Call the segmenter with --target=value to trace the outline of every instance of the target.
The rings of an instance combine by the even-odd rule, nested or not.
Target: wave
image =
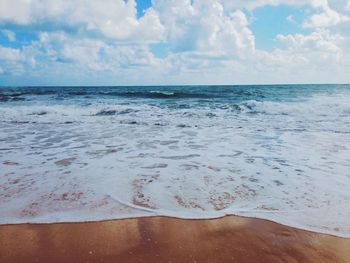
[[[46,111],[41,111],[37,112],[30,113],[27,115],[33,115],[42,116],[48,114],[48,112]]]
[[[23,101],[26,99],[20,96],[23,94],[8,94],[10,95],[4,94],[0,94],[0,102],[18,101]]]
[[[115,110],[103,110],[99,111],[99,112],[94,115],[96,116],[109,116],[114,115],[118,112]]]
[[[8,102],[9,101],[26,100],[26,96],[54,96],[55,99],[68,99],[76,97],[84,97],[89,96],[89,98],[100,98],[101,96],[106,97],[136,98],[153,99],[209,99],[217,97],[221,97],[221,93],[211,93],[195,91],[166,91],[150,90],[130,91],[118,90],[114,88],[110,89],[103,88],[99,89],[73,90],[72,88],[68,89],[64,89],[60,90],[51,88],[43,88],[39,89],[20,89],[12,90],[6,89],[0,90],[0,101]]]
[[[228,98],[239,101],[250,100],[278,100],[282,98],[290,99],[303,97],[312,94],[326,93],[335,90],[339,92],[348,92],[350,86],[344,85],[323,86],[317,85],[312,86],[298,85],[288,85],[276,86],[271,85],[259,86],[250,85],[252,86],[176,86],[162,87],[158,86],[140,87],[54,87],[4,87],[0,89],[0,101],[21,100],[27,96],[39,96],[52,95],[60,97],[69,98],[89,96],[90,97],[109,96],[137,98],[165,99],[176,98]]]
[[[228,121],[241,115],[252,116],[260,116],[264,115],[269,118],[278,118],[278,116],[287,116],[308,119],[311,121],[319,121],[331,120],[336,117],[345,119],[349,116],[350,108],[348,102],[348,97],[335,96],[326,98],[323,96],[293,102],[273,101],[265,101],[251,100],[239,102],[232,102],[224,100],[220,101],[188,101],[185,105],[182,101],[173,100],[165,103],[144,101],[123,103],[126,101],[116,102],[102,98],[98,101],[84,99],[84,101],[60,102],[50,102],[50,100],[37,102],[33,101],[0,107],[0,117],[2,121],[31,121],[33,120],[41,122],[89,121],[93,121],[94,117],[112,116],[116,116],[116,118],[123,119],[129,116],[135,119],[141,119],[150,118],[159,123],[159,118],[168,118],[175,126],[179,124],[192,124],[194,121],[200,124],[210,124],[214,121]],[[171,92],[163,93],[153,91],[153,93],[141,94],[137,93],[137,96],[161,96],[165,98],[172,98],[175,96],[191,96]],[[134,93],[129,91],[129,95]]]
[[[121,115],[125,115],[138,112],[139,110],[128,108],[120,110],[119,111],[115,109],[103,109],[99,111],[95,114],[92,115],[94,116],[104,116]]]
[[[158,99],[166,99],[187,98],[212,98],[213,96],[209,94],[203,93],[180,92],[163,91],[130,91],[126,92],[106,92],[100,93],[107,96],[127,97],[130,98],[139,98]]]

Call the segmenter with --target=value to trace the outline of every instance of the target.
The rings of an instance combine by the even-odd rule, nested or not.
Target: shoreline
[[[133,220],[143,218],[155,218],[172,219],[184,221],[208,221],[219,220],[227,217],[240,218],[248,220],[253,220],[264,221],[275,224],[283,226],[289,228],[298,230],[303,232],[307,232],[311,234],[317,234],[329,236],[342,239],[350,240],[350,236],[346,236],[338,235],[334,234],[331,232],[324,231],[324,232],[291,225],[275,221],[271,219],[256,217],[245,216],[236,214],[227,214],[222,216],[212,217],[205,217],[201,218],[191,217],[185,217],[166,215],[150,215],[134,216],[117,218],[105,219],[94,219],[82,221],[72,221],[44,222],[22,223],[10,223],[0,224],[0,228],[2,227],[19,226],[23,225],[28,226],[34,226],[41,225],[39,226],[58,225],[68,225],[81,224],[104,223],[116,221],[122,221]]]
[[[180,219],[162,216],[154,216],[126,219],[122,219],[79,223],[79,222],[44,224],[32,224],[0,225],[0,262],[6,263],[19,262],[229,262],[350,262],[350,239],[298,229],[276,223],[268,220],[235,216],[226,216],[215,219]]]

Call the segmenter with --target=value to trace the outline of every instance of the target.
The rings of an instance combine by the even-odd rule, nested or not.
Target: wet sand
[[[282,262],[313,262],[317,263],[326,262],[350,262],[350,239],[341,238],[299,230],[264,220],[230,216],[219,219],[209,220],[185,220],[163,217],[143,218],[87,223],[5,225],[0,227],[0,263],[48,262],[52,263],[59,262],[202,262],[265,262],[269,263]]]

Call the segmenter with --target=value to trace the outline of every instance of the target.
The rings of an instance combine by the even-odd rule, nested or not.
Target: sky
[[[102,0],[0,0],[0,86],[97,85],[148,85],[269,84],[300,83],[350,83],[350,0]]]

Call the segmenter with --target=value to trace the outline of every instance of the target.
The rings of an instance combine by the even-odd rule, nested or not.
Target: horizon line
[[[182,86],[189,87],[193,86],[198,87],[211,86],[213,87],[218,86],[276,86],[280,85],[287,86],[292,86],[309,85],[307,86],[316,85],[350,85],[350,83],[287,83],[265,84],[261,83],[263,84],[166,84],[144,85],[91,85],[21,85],[17,86],[9,85],[0,85],[0,88],[38,88],[43,87],[41,88],[55,87],[59,88],[60,87],[64,88],[67,87],[173,87]]]

